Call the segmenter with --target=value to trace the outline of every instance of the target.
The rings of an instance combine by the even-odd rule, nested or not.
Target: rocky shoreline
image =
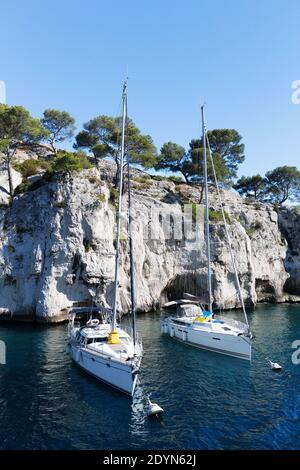
[[[109,162],[102,162],[100,169],[85,170],[71,175],[55,175],[47,182],[41,174],[31,178],[35,184],[24,193],[16,195],[10,207],[5,189],[5,173],[0,174],[0,319],[21,321],[58,322],[66,320],[71,306],[89,306],[92,302],[109,307],[112,299],[114,260],[114,218],[115,214],[114,165]],[[198,234],[198,215],[194,213],[194,207],[199,201],[199,191],[197,187],[158,178],[151,178],[136,169],[133,176],[133,201],[137,307],[139,312],[156,311],[165,300],[179,297],[185,290],[200,295],[205,289],[205,248]],[[254,306],[259,302],[300,302],[300,212],[295,209],[274,210],[272,206],[243,199],[232,191],[222,191],[224,207],[228,216],[228,223],[244,298],[248,306]],[[211,212],[212,216],[211,235],[213,247],[213,280],[215,307],[223,309],[240,307],[223,226],[220,220],[215,191],[212,187]],[[123,314],[129,310],[130,302],[129,279],[129,260],[127,250],[127,226],[123,224],[122,265],[120,284],[120,303]],[[190,225],[183,225],[185,207],[191,216]],[[21,175],[14,171],[14,185],[20,185]]]

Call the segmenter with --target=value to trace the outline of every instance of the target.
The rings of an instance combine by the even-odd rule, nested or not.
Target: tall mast
[[[121,224],[122,202],[123,197],[122,193],[123,187],[123,177],[125,146],[126,113],[127,99],[127,82],[126,80],[123,86],[122,105],[122,126],[121,149],[119,167],[118,201],[117,220],[116,244],[115,267],[114,292],[113,309],[112,326],[111,333],[109,337],[109,343],[118,343],[120,342],[118,334],[116,332],[117,313],[118,295],[119,272],[120,256],[120,234]]]
[[[131,307],[132,327],[133,343],[135,348],[137,339],[136,328],[136,313],[135,290],[134,262],[133,255],[133,248],[132,225],[133,219],[132,215],[131,204],[131,182],[130,159],[130,155],[127,147],[126,149],[127,163],[128,194],[128,228],[129,246],[130,268],[130,276],[131,298]],[[127,111],[127,95],[126,97],[126,113]]]
[[[207,254],[208,274],[207,278],[208,286],[209,302],[208,304],[209,310],[212,314],[212,282],[211,259],[210,245],[209,222],[209,212],[208,189],[207,165],[206,142],[206,134],[205,121],[204,106],[201,107],[202,121],[202,132],[203,138],[202,142],[203,148],[204,175],[205,200],[205,230],[206,246]]]

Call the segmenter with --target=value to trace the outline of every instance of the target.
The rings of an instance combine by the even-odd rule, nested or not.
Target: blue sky
[[[300,2],[296,0],[139,0],[116,1],[90,0],[43,0],[5,0],[1,2],[0,59],[0,79],[6,82],[8,104],[23,104],[36,116],[40,116],[45,108],[51,107],[68,110],[76,119],[79,130],[82,123],[99,114],[117,115],[119,107],[122,81],[129,67],[129,113],[141,130],[151,135],[158,148],[166,141],[174,141],[184,146],[200,134],[200,105],[205,99],[208,128],[236,128],[243,137],[246,148],[246,160],[240,170],[240,174],[262,173],[282,164],[300,166],[300,105],[293,105],[291,99],[291,83],[300,78]]]

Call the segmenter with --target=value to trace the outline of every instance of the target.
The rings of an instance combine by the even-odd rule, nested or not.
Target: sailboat
[[[118,199],[116,245],[114,283],[113,308],[109,309],[103,307],[98,309],[102,312],[100,319],[91,317],[86,324],[82,326],[75,321],[76,309],[71,314],[69,325],[69,345],[68,349],[74,362],[84,370],[97,379],[129,395],[133,396],[135,390],[143,353],[142,343],[138,336],[136,329],[136,320],[135,297],[133,251],[133,246],[131,228],[132,223],[131,205],[130,158],[126,143],[127,107],[127,82],[124,83],[122,98],[122,130],[118,186]],[[130,266],[131,300],[131,328],[122,327],[117,323],[118,305],[118,292],[120,261],[120,250],[121,218],[123,198],[123,187],[125,155],[127,159],[128,193],[128,230]]]
[[[184,294],[181,300],[168,302],[164,307],[164,309],[177,307],[174,315],[164,315],[161,322],[161,332],[188,345],[218,353],[251,361],[251,343],[252,335],[250,329],[242,293],[228,229],[213,161],[205,126],[204,105],[201,109],[202,118],[204,183],[205,201],[205,232],[207,259],[207,288],[208,296],[200,297],[189,294]],[[207,165],[207,148],[209,150],[216,187],[219,200],[233,267],[238,292],[246,323],[220,317],[216,318],[213,311],[212,274],[209,223],[209,209]]]

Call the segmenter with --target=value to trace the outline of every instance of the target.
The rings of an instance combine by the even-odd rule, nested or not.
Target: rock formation
[[[67,318],[68,309],[73,306],[88,306],[94,303],[109,306],[112,301],[115,247],[114,242],[115,192],[113,188],[114,170],[113,163],[103,162],[99,171],[94,169],[71,175],[54,175],[49,182],[41,176],[27,192],[17,195],[10,206],[5,188],[5,172],[0,174],[0,318],[7,318],[55,322]],[[194,212],[200,196],[199,188],[169,181],[150,178],[135,169],[133,177],[134,253],[138,311],[149,311],[157,308],[165,300],[178,297],[185,291],[197,294],[205,294],[206,285],[205,248],[200,207],[198,215]],[[224,207],[228,216],[228,225],[244,298],[247,305],[254,305],[258,302],[300,301],[300,214],[295,210],[286,209],[277,214],[270,205],[247,201],[230,191],[222,191]],[[211,211],[212,217],[211,234],[213,257],[213,288],[216,308],[234,308],[240,306],[223,225],[220,220],[215,190],[211,188]],[[122,312],[128,311],[130,303],[129,264],[126,221],[124,217],[122,233],[122,262],[119,305]],[[15,172],[15,185],[20,184],[21,176]],[[183,214],[183,204],[190,204]],[[126,210],[126,193],[124,206]]]

